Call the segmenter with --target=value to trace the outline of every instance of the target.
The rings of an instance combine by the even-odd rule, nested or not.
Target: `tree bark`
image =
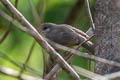
[[[106,59],[115,61],[120,62],[120,0],[96,0],[95,3],[95,22],[96,28],[95,33],[96,37],[95,35],[96,40],[95,47],[95,55],[103,58],[107,58]],[[120,68],[113,66],[107,65],[100,62],[96,62],[95,67],[95,72],[103,75],[106,74],[114,72],[120,71]]]

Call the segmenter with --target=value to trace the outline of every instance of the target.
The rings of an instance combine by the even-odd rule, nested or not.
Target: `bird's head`
[[[44,34],[51,32],[54,27],[56,24],[50,23],[46,23],[42,24],[42,30]]]

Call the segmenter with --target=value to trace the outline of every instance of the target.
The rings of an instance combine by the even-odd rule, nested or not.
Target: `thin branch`
[[[18,20],[25,26],[20,28],[20,29],[24,31],[30,35],[34,37],[35,41],[36,39],[37,41],[41,46],[42,47],[48,52],[49,52],[50,55],[55,59],[56,59],[56,63],[57,62],[62,66],[60,67],[64,67],[71,75],[73,77],[78,80],[80,80],[80,77],[79,76],[74,70],[63,58],[59,53],[54,50],[55,49],[51,47],[48,43],[48,42],[43,39],[43,38],[38,32],[25,18],[13,5],[8,1],[10,0],[1,0],[1,1],[6,8],[9,9],[10,12],[15,15]],[[26,31],[23,29],[24,27],[26,30]]]
[[[27,64],[31,57],[34,47],[36,42],[34,40],[32,44],[32,45],[28,54],[27,58],[24,63],[22,68],[21,69],[20,74],[19,72],[19,76],[20,78],[26,68],[27,66]]]
[[[93,32],[95,29],[95,24],[94,24],[91,12],[89,2],[88,0],[85,0],[86,8],[90,21],[90,22],[92,26]]]
[[[61,45],[52,41],[47,39],[48,43],[49,42],[57,48],[62,50],[67,51],[77,56],[78,56],[89,59],[95,61],[97,61],[107,64],[114,66],[120,67],[120,63],[113,61],[102,58],[92,55],[86,54],[88,53],[83,53],[77,50],[67,47],[63,45]]]
[[[108,80],[119,80],[120,76],[120,71],[116,72],[109,74],[104,75],[104,78],[105,76]],[[118,78],[119,79],[117,79],[117,78]]]
[[[65,46],[55,43],[49,40],[47,41],[49,42],[57,48],[67,51],[74,54],[74,55],[78,56],[92,60],[101,62],[107,64],[114,66],[116,66],[120,67],[120,63],[113,61],[112,61],[98,57],[93,55],[89,55],[78,51],[71,48],[69,48]],[[59,64],[56,64],[54,68],[49,72],[51,73],[47,73],[49,74],[45,76],[45,79],[50,79],[60,68]],[[71,57],[71,56],[70,55],[70,57]]]
[[[92,72],[77,66],[72,65],[74,66],[73,67],[76,71],[76,72],[80,73],[78,74],[84,76],[93,80],[109,80],[107,78],[103,76]]]
[[[8,76],[16,78],[19,78],[19,74],[18,71],[16,71],[12,69],[3,67],[4,68],[0,67],[0,73],[1,73]],[[21,80],[43,80],[43,79],[31,76],[27,75],[23,74],[25,75],[22,75]]]

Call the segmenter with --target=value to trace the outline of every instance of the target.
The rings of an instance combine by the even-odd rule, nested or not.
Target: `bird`
[[[58,43],[65,46],[72,46],[79,45],[83,40],[84,42],[84,38],[80,38],[80,37],[75,31],[71,29],[72,26],[66,24],[62,24],[58,25],[53,23],[46,23],[42,24],[42,29],[43,33],[45,36],[47,38],[55,42],[56,43]]]
[[[68,47],[77,46],[77,45],[81,44],[81,42],[85,41],[88,36],[82,31],[72,27],[71,25],[66,24],[62,24],[48,23],[43,23],[42,25],[41,23],[42,30],[41,30],[44,36],[48,39],[54,42]],[[93,49],[90,49],[93,47],[90,47],[94,45],[88,41],[87,42],[82,44],[82,46],[86,48],[92,53],[93,53]],[[50,68],[50,65],[53,65],[54,61],[51,57],[49,60],[49,64],[47,64],[48,68]],[[47,72],[47,73],[51,70],[49,70],[45,72]],[[80,33],[82,34],[77,34]],[[50,44],[52,45],[51,42]]]
[[[75,46],[79,45],[80,44],[84,41],[88,39],[89,37],[87,34],[80,30],[75,28],[75,27],[70,26],[72,25],[64,24],[60,24],[48,23],[44,23],[41,25],[42,29],[42,33],[44,34],[47,39],[49,39],[54,42],[68,47]],[[86,42],[81,45],[86,48],[91,54],[94,54],[94,48],[93,50],[94,45],[89,41]]]

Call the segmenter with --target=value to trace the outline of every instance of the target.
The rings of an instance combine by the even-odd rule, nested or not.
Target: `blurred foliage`
[[[11,58],[18,63],[21,62],[22,64],[26,60],[27,56],[32,44],[34,39],[32,37],[25,33],[21,31],[12,25],[12,29],[5,41],[1,44],[0,45],[0,51],[4,52],[7,55]],[[44,20],[41,21],[47,22],[51,22],[59,24],[64,23],[64,21],[66,18],[69,12],[72,8],[77,0],[45,0],[44,4],[45,8]],[[39,71],[42,76],[43,70],[43,59],[42,50],[38,43],[36,44],[31,58],[28,65],[33,68]],[[73,25],[74,26],[86,32],[89,27],[89,20],[86,12],[85,3],[82,8],[79,11],[79,15],[75,21]],[[34,25],[34,21],[31,10],[28,0],[19,0],[18,6],[18,10],[25,16],[30,23]],[[79,57],[75,57],[72,62],[72,64],[77,65],[84,68],[88,69],[88,60]],[[2,37],[5,31],[6,30],[9,23],[10,22],[8,22],[0,16],[0,38]],[[1,57],[0,58],[0,66],[4,67],[8,67],[19,71],[20,69],[5,59]],[[65,73],[60,73],[59,80],[70,80],[70,76],[69,76]],[[34,4],[35,5],[37,10],[39,10],[39,5],[44,5],[39,3],[41,1],[37,0],[33,0]],[[17,80],[12,78],[11,78],[1,75],[0,74],[0,79],[3,80]],[[94,10],[93,5],[94,7],[94,0],[89,0],[90,2],[91,9],[92,11]],[[2,9],[11,15],[4,6],[0,3],[0,8]],[[86,52],[86,50],[84,49],[81,51]],[[13,4],[15,0],[11,0]]]

